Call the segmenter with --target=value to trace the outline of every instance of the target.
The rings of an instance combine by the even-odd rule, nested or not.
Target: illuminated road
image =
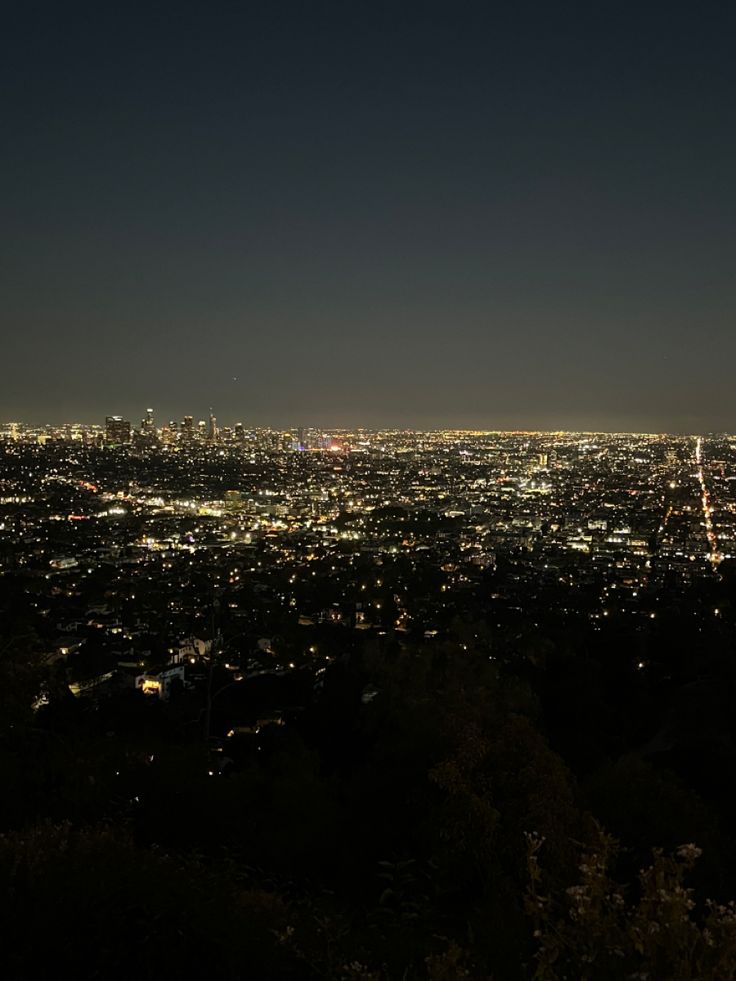
[[[698,469],[697,474],[701,489],[701,499],[707,540],[709,549],[708,557],[711,564],[715,570],[723,558],[719,550],[717,538],[713,525],[710,498],[704,475],[702,460],[702,437],[698,437],[696,443],[695,458]]]

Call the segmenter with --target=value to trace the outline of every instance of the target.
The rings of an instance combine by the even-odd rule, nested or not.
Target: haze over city
[[[379,426],[699,432],[736,429],[732,392],[733,329],[734,105],[733,11],[722,5],[653,4],[319,3],[227,4],[57,4],[28,2],[6,10],[0,47],[6,140],[1,190],[4,231],[0,282],[5,349],[0,372],[0,421],[97,423],[109,412],[135,419],[142,405],[155,405],[173,417],[216,409],[221,420],[259,425]]]

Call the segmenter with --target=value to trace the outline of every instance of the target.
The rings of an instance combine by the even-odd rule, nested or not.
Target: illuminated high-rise
[[[155,439],[156,433],[153,409],[147,407],[145,416],[141,421],[140,430],[141,436],[148,441]]]
[[[131,439],[131,423],[120,416],[107,416],[105,422],[105,441],[109,446],[124,445],[130,444]]]

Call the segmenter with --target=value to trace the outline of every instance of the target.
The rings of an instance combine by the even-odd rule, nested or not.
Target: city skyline
[[[224,419],[216,415],[217,433],[251,432],[296,433],[302,430],[313,433],[366,433],[449,434],[456,433],[468,436],[509,435],[554,436],[669,436],[686,438],[701,435],[734,436],[736,430],[696,430],[585,428],[547,428],[519,427],[499,428],[475,426],[455,426],[349,425],[322,425],[308,421],[288,421],[278,425],[274,422],[257,423],[241,416]],[[139,435],[145,431],[144,420],[133,414],[108,413],[90,421],[74,418],[57,421],[10,418],[0,420],[0,434],[16,426],[33,433],[40,430],[89,430],[103,433],[110,418],[129,424],[131,435]],[[150,420],[149,424],[157,435],[174,423],[178,427],[184,426],[189,418],[200,436],[208,437],[209,413],[200,415],[189,411],[180,415],[165,413]],[[154,411],[146,408],[147,413]]]

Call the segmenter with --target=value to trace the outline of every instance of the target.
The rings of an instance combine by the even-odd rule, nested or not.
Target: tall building
[[[120,416],[108,416],[105,420],[105,443],[111,446],[120,445],[128,445],[131,441],[131,423]]]
[[[176,443],[178,436],[178,426],[177,422],[173,420],[170,420],[164,424],[161,430],[161,439],[164,445],[169,445]]]
[[[235,438],[237,442],[241,443],[245,441],[245,435],[244,428],[242,423],[236,423],[234,428],[234,432]]]
[[[156,432],[153,409],[149,407],[146,411],[145,417],[141,420],[140,433],[143,438],[148,441],[154,440],[156,436]]]
[[[224,496],[225,507],[229,510],[237,510],[243,506],[244,498],[242,491],[238,490],[226,490]]]
[[[210,411],[208,433],[208,439],[214,443],[217,439],[218,432],[217,425],[217,420],[211,408]]]
[[[182,425],[181,434],[182,442],[189,443],[193,442],[195,434],[193,418],[192,416],[185,416]]]

